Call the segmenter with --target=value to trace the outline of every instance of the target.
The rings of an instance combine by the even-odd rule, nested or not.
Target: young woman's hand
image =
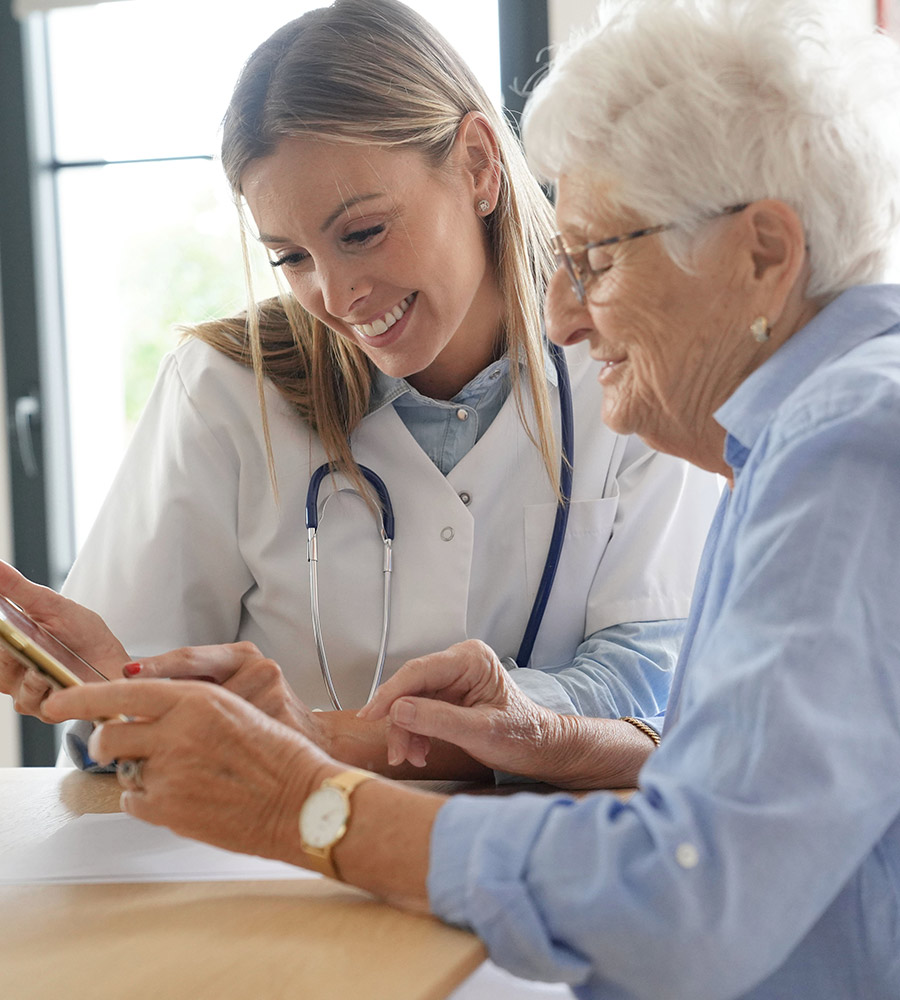
[[[127,652],[99,616],[80,605],[63,597],[50,589],[33,583],[8,564],[0,561],[0,593],[17,605],[64,644],[109,677],[117,677],[129,658]],[[43,674],[33,668],[26,668],[9,653],[0,649],[0,691],[13,696],[15,709],[21,714],[32,715],[48,722],[43,711],[44,701],[52,689]]]
[[[205,680],[220,685],[256,707],[270,717],[296,730],[330,753],[330,734],[320,718],[321,713],[312,712],[296,695],[286,680],[280,666],[273,660],[265,657],[251,641],[237,643],[179,648],[160,655],[142,658],[139,664],[129,664],[124,673],[125,677],[145,679],[162,678]]]

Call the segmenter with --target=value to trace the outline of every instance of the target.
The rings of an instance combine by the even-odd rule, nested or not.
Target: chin
[[[601,413],[603,421],[608,428],[616,433],[626,435],[638,432],[633,419],[633,415],[628,413],[627,409],[623,407],[617,407],[613,401],[606,399]]]

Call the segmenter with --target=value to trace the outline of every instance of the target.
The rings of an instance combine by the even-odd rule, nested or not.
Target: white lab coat
[[[99,612],[135,658],[183,645],[251,640],[280,664],[296,693],[311,707],[330,708],[312,639],[304,510],[309,474],[326,459],[320,442],[275,391],[266,390],[280,500],[272,496],[253,373],[193,339],[168,356],[113,487],[64,587],[65,593]],[[380,474],[390,492],[396,517],[392,619],[385,677],[410,658],[473,636],[484,640],[502,656],[516,656],[545,560],[555,512],[554,491],[510,397],[482,438],[446,477],[427,459],[390,404],[365,418],[352,437],[354,457]],[[561,563],[531,661],[535,667],[568,662],[584,637],[609,624],[686,617],[700,551],[719,491],[714,477],[607,430],[600,420],[601,392],[585,347],[567,350],[573,393],[576,434],[573,502]],[[358,497],[345,492],[332,497],[334,483],[327,477],[320,490],[319,581],[321,616],[332,675],[344,708],[363,705],[370,685],[381,631],[382,548],[372,513]],[[559,406],[555,388],[551,398],[558,426]]]

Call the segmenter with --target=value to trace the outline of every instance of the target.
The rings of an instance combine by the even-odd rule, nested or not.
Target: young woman
[[[519,665],[513,677],[533,698],[561,712],[648,718],[664,707],[701,546],[718,492],[713,478],[602,427],[595,366],[583,346],[555,358],[547,349],[541,326],[542,299],[551,268],[551,210],[508,126],[460,58],[422,18],[395,0],[340,0],[283,26],[253,54],[243,70],[224,120],[222,161],[241,213],[244,242],[262,244],[286,289],[233,320],[203,324],[167,359],[117,480],[66,585],[65,593],[99,612],[135,658],[179,646],[250,640],[282,668],[263,677],[236,652],[234,670],[215,678],[275,715],[290,716],[339,758],[383,767],[383,738],[360,739],[361,723],[344,711],[311,716],[306,709],[332,709],[329,684],[343,708],[360,708],[374,685],[385,618],[380,503],[359,469],[371,468],[385,484],[394,514],[392,590],[384,678],[410,658],[473,637]],[[328,677],[322,674],[310,609],[305,512],[307,502],[319,516],[317,602]],[[559,562],[531,650],[523,641],[550,553]],[[564,543],[552,539],[562,492],[572,492]],[[35,684],[18,705],[38,714],[45,691]],[[560,454],[560,426],[572,415],[575,429],[568,456]],[[317,497],[307,498],[311,476],[325,466]],[[170,666],[145,663],[144,675]]]

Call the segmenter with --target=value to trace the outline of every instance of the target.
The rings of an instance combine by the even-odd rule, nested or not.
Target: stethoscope
[[[549,344],[549,351],[556,370],[561,410],[561,456],[559,480],[559,499],[547,556],[527,624],[515,660],[504,658],[503,663],[508,667],[527,667],[548,602],[561,557],[570,507],[574,466],[574,419],[571,387],[564,352],[557,344]],[[336,470],[329,462],[314,470],[309,483],[305,510],[308,539],[307,550],[309,567],[311,611],[317,654],[323,679],[333,707],[339,711],[342,707],[335,689],[326,654],[320,619],[317,574],[318,556],[316,535],[319,521],[318,498],[322,480]],[[381,681],[386,655],[391,615],[392,547],[394,536],[394,514],[388,490],[382,479],[370,468],[360,465],[359,471],[374,491],[380,510],[380,531],[383,547],[383,597],[381,637],[376,665],[367,701],[371,699]]]

